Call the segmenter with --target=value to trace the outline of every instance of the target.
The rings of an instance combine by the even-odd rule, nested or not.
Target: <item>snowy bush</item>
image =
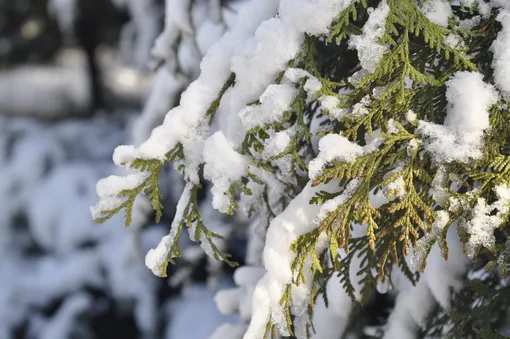
[[[129,238],[120,227],[112,227],[116,221],[104,226],[94,225],[87,216],[87,208],[95,199],[90,185],[110,169],[107,159],[113,145],[121,141],[121,130],[104,119],[97,119],[88,123],[73,121],[47,126],[21,119],[2,118],[0,138],[2,146],[0,173],[4,179],[0,184],[2,237],[0,249],[2,258],[0,269],[0,338],[10,338],[14,330],[21,330],[30,337],[51,338],[87,337],[91,337],[88,321],[108,307],[96,291],[106,294],[113,290],[113,297],[120,301],[135,303],[135,320],[142,332],[150,333],[155,330],[157,303],[155,293],[158,283],[139,265],[129,265],[126,259],[130,249]],[[144,234],[144,245],[149,246],[161,233],[153,230]],[[56,307],[56,312],[48,311],[50,307]]]
[[[220,1],[167,1],[166,28],[157,41],[153,54],[165,63],[157,79],[162,84],[153,90],[155,112],[159,112],[184,86],[179,105],[169,111],[144,142],[139,136],[135,146],[118,146],[113,155],[114,163],[128,172],[123,176],[110,176],[96,184],[100,200],[91,210],[94,218],[101,223],[123,211],[127,227],[139,217],[139,195],[145,196],[159,221],[163,215],[160,175],[166,163],[171,161],[185,182],[169,232],[146,256],[145,264],[156,276],[167,277],[168,263],[184,255],[180,247],[185,229],[209,257],[237,266],[222,244],[241,232],[248,238],[245,264],[234,272],[237,288],[219,292],[215,298],[222,313],[238,313],[245,322],[220,326],[211,338],[246,338],[289,337],[338,338],[348,332],[361,336],[350,315],[377,292],[396,291],[395,305],[381,329],[362,327],[365,334],[384,338],[445,337],[486,337],[504,334],[508,312],[504,302],[492,303],[490,298],[507,296],[507,280],[491,270],[497,265],[504,275],[509,259],[507,237],[510,208],[509,106],[508,99],[510,50],[506,46],[510,24],[510,6],[506,1],[388,0],[254,0],[242,2],[238,16],[227,29],[212,29],[220,16],[199,20],[204,30],[197,29],[194,8],[220,9]],[[234,221],[219,228],[211,208],[232,217]],[[210,198],[202,203],[198,197],[205,184],[210,186]],[[216,43],[201,45],[200,41],[215,40],[200,34],[218,36],[226,31]],[[467,308],[471,313],[468,317],[458,315]],[[488,273],[479,273],[481,261]],[[194,61],[202,57],[199,70]]]

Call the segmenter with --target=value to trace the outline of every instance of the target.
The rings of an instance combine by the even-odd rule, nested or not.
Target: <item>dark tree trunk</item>
[[[88,73],[89,77],[89,89],[91,97],[90,110],[96,110],[105,107],[104,94],[104,90],[102,80],[102,74],[98,60],[97,53],[97,49],[101,42],[101,29],[104,23],[104,14],[107,4],[107,0],[79,0],[78,8],[74,25],[75,34],[77,42],[84,52],[87,60]]]

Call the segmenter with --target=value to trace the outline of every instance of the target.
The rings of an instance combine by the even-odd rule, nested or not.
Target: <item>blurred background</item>
[[[206,339],[222,321],[240,321],[219,314],[213,300],[216,289],[231,285],[231,270],[206,258],[196,245],[184,242],[184,259],[172,268],[167,280],[155,278],[143,264],[143,255],[169,231],[176,197],[183,185],[172,168],[166,170],[161,181],[166,200],[164,220],[158,225],[152,223],[153,217],[142,200],[138,205],[133,228],[125,229],[121,215],[100,226],[91,219],[89,207],[96,202],[95,185],[98,179],[119,172],[110,159],[117,144],[140,144],[162,120],[166,112],[178,103],[179,94],[199,73],[199,62],[211,44],[227,30],[243,1],[204,0],[128,0],[0,0],[0,339],[23,338],[52,339],[78,338],[127,339],[149,338],[180,339]],[[244,243],[242,237],[232,236],[222,246],[242,263]],[[220,233],[229,225],[211,210],[207,216],[210,227]]]

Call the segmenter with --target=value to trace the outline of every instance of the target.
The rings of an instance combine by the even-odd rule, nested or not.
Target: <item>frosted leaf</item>
[[[326,288],[329,304],[327,308],[324,302],[324,299],[319,297],[314,308],[313,317],[313,323],[317,333],[311,337],[314,339],[328,339],[335,338],[342,335],[345,331],[350,321],[353,304],[351,298],[346,292],[342,285],[341,278],[335,274],[327,281]],[[358,274],[363,257],[359,256],[354,256],[349,269],[349,278],[354,288],[354,296],[358,302],[361,298],[361,290],[362,286],[361,282],[362,276]],[[355,224],[352,231],[352,238],[359,238],[365,236],[366,228]],[[339,249],[338,254],[341,259],[346,255],[344,251]]]
[[[467,252],[470,257],[473,257],[476,253],[476,251],[482,247],[486,248],[490,250],[494,248],[495,244],[494,230],[500,226],[507,216],[510,211],[510,187],[503,185],[497,185],[494,189],[498,199],[493,203],[489,205],[484,198],[479,198],[475,206],[471,212],[471,217],[466,220],[462,225],[462,226],[469,235],[469,239],[467,245]]]
[[[482,156],[483,138],[484,131],[489,128],[489,107],[497,102],[499,96],[493,86],[484,82],[481,74],[473,72],[458,72],[446,83],[447,87],[446,96],[448,101],[447,114],[443,125],[423,121],[419,121],[417,131],[426,137],[424,146],[436,162],[466,162],[472,159],[477,159]]]
[[[202,161],[202,147],[208,134],[206,128],[207,122],[204,115],[221,90],[231,73],[231,58],[241,53],[242,48],[262,21],[274,15],[278,6],[273,1],[263,0],[256,3],[247,3],[239,13],[239,21],[234,23],[230,33],[225,35],[209,48],[201,63],[201,72],[199,76],[182,94],[180,104],[167,114],[162,125],[153,130],[149,139],[136,148],[118,148],[126,154],[118,154],[117,159],[156,159],[165,160],[166,154],[180,142],[183,146],[186,162],[186,179],[198,183],[198,170]],[[172,13],[167,16],[172,23],[169,29],[164,29],[169,35],[173,34],[173,27],[179,23],[185,30],[187,19],[181,16],[174,18],[179,13]],[[251,70],[252,73],[258,72],[262,70]],[[241,79],[236,84],[242,84]],[[175,8],[183,9],[180,5]],[[249,73],[247,79],[251,78]]]
[[[271,137],[265,141],[265,144],[263,153],[266,158],[269,158],[277,155],[283,152],[290,144],[295,133],[295,129],[288,129],[276,133]]]
[[[247,130],[280,120],[286,111],[290,110],[292,101],[293,101],[297,94],[297,90],[293,84],[273,84],[268,86],[260,98],[260,105],[256,105],[248,106],[239,113],[243,126]]]
[[[351,84],[355,86],[356,85],[368,74],[371,73],[366,69],[362,68],[362,69],[356,72],[350,77],[349,76],[348,80]]]
[[[491,9],[491,5],[483,0],[460,0],[461,4],[467,7],[473,7],[476,3],[479,12],[484,16],[486,16],[490,14]]]
[[[263,278],[258,282],[254,293],[253,306],[253,317],[245,338],[258,338],[263,335],[270,313],[273,321],[277,323],[280,329],[284,331],[286,323],[285,314],[280,301],[285,286],[291,282],[294,275],[291,269],[291,264],[295,257],[295,253],[290,248],[291,244],[302,235],[308,233],[316,227],[312,220],[318,214],[320,206],[309,204],[309,200],[314,196],[317,191],[328,189],[333,190],[335,185],[331,184],[314,187],[309,183],[301,193],[293,199],[286,209],[273,220],[268,228],[263,256],[264,260],[264,265],[267,271]],[[308,297],[311,289],[310,283],[311,279],[307,279],[307,284],[301,284],[299,292],[299,301],[304,302]],[[303,310],[295,309],[296,313]]]
[[[375,70],[377,65],[387,51],[388,50],[387,46],[380,45],[379,42],[385,31],[386,19],[390,10],[386,0],[383,0],[376,9],[368,8],[369,18],[365,25],[363,26],[362,35],[352,35],[349,41],[349,47],[357,50],[360,63],[363,69],[372,74]]]
[[[449,197],[449,191],[447,185],[447,177],[446,168],[443,166],[439,166],[433,179],[432,183],[432,187],[431,191],[433,200],[440,206],[444,208]]]
[[[413,253],[410,260],[413,268],[418,271],[424,269],[427,258],[428,251],[448,223],[450,219],[449,214],[445,211],[440,210],[436,212],[435,216],[435,220],[433,224],[431,233],[425,235],[418,240],[413,250]]]
[[[371,96],[367,95],[361,99],[361,101],[355,104],[352,109],[352,113],[350,113],[354,116],[363,116],[369,114],[369,111],[367,107],[369,107],[370,101],[370,97]]]
[[[386,196],[392,196],[396,197],[401,200],[404,199],[407,194],[406,185],[404,180],[402,176],[398,176],[395,180],[391,182],[385,187],[385,191],[387,192]]]
[[[304,85],[304,89],[310,96],[317,92],[321,90],[322,86],[321,82],[317,78],[313,76],[308,72],[302,69],[296,68],[288,68],[284,74],[285,78],[294,83],[298,83],[299,80],[306,77],[307,79]]]
[[[233,183],[239,181],[245,173],[247,168],[248,162],[247,158],[234,150],[220,130],[208,138],[205,144],[203,152],[203,157],[205,162],[204,169],[204,178],[212,182],[213,186],[211,190],[213,196],[212,203],[213,207],[223,213],[228,210],[230,203],[230,199],[229,195],[225,194]]]
[[[321,105],[321,109],[328,111],[330,116],[336,120],[340,120],[343,116],[347,114],[347,110],[342,108],[339,108],[340,101],[338,97],[334,96],[322,96],[318,99]]]
[[[90,210],[93,218],[98,219],[102,217],[104,212],[113,210],[119,207],[126,199],[119,196],[120,192],[133,189],[141,185],[147,177],[147,173],[135,173],[137,174],[132,174],[122,177],[113,175],[106,178],[102,179],[97,183],[96,188],[97,193],[100,199],[97,204],[91,207]]]
[[[450,34],[444,39],[445,44],[452,48],[464,47],[463,46],[464,44],[462,40],[461,41],[461,37],[455,34]]]
[[[319,155],[309,163],[309,175],[310,179],[314,179],[321,173],[322,169],[326,163],[336,160],[344,162],[351,162],[363,154],[363,148],[357,144],[350,141],[346,138],[337,134],[328,134],[319,140]]]
[[[413,110],[409,110],[406,114],[406,118],[408,122],[412,122],[411,123],[417,120],[417,116],[415,112]]]
[[[185,188],[177,205],[175,215],[171,227],[170,233],[162,238],[160,242],[155,249],[151,249],[147,254],[145,260],[145,265],[157,276],[163,277],[166,273],[165,270],[168,259],[171,258],[171,252],[172,246],[175,246],[176,237],[177,237],[179,229],[179,225],[184,217],[184,212],[191,196],[191,192],[193,185],[188,183]]]
[[[482,19],[481,16],[478,15],[471,18],[463,19],[465,20],[459,20],[458,25],[458,27],[462,29],[471,30],[475,27],[479,25],[480,25],[481,19]]]
[[[398,129],[395,123],[395,121],[394,119],[390,119],[387,124],[388,132],[390,134],[397,134],[399,130]]]
[[[317,218],[319,223],[323,221],[330,213],[336,210],[340,207],[349,199],[350,199],[356,190],[363,182],[361,179],[353,179],[347,184],[345,188],[341,194],[332,199],[327,200],[320,208]]]

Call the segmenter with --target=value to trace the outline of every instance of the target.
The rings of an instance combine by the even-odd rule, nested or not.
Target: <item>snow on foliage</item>
[[[386,0],[383,0],[376,9],[370,11],[369,19],[363,28],[363,34],[354,36],[350,39],[349,44],[351,48],[356,48],[361,67],[370,73],[374,72],[377,65],[386,51],[387,51],[387,47],[378,43],[381,39],[385,31],[385,26],[386,18],[390,10]]]
[[[451,291],[460,291],[469,260],[480,254],[500,255],[498,263],[507,256],[496,244],[495,229],[502,228],[509,215],[508,160],[504,150],[508,137],[505,68],[506,14],[490,17],[498,2],[461,1],[472,10],[469,25],[460,23],[459,11],[465,10],[447,1],[382,0],[373,8],[366,1],[336,0],[251,0],[241,6],[235,23],[205,52],[195,80],[193,74],[195,56],[187,46],[194,33],[193,16],[172,0],[167,1],[166,26],[153,52],[163,59],[170,75],[178,68],[191,81],[182,94],[179,105],[169,110],[160,126],[136,146],[117,146],[113,158],[116,165],[129,170],[125,176],[112,176],[97,182],[99,201],[91,210],[100,222],[125,209],[127,226],[131,223],[131,213],[138,193],[145,193],[159,220],[163,211],[157,179],[165,163],[171,161],[186,182],[168,235],[146,255],[146,264],[157,276],[166,276],[169,261],[185,255],[180,249],[181,233],[186,229],[209,257],[237,266],[224,251],[224,245],[234,233],[248,236],[247,267],[238,268],[234,277],[237,287],[217,293],[216,302],[222,314],[239,313],[246,324],[223,325],[214,333],[213,339],[232,329],[233,336],[248,339],[268,338],[278,331],[283,336],[326,338],[346,333],[354,303],[367,301],[376,289],[383,293],[390,288],[399,293],[385,327],[384,338],[414,338],[436,304],[449,310]],[[236,227],[222,226],[213,209],[235,217]],[[491,48],[475,49],[479,36],[496,37]],[[493,51],[492,71],[501,72],[492,79],[486,61]],[[204,184],[211,190],[201,202],[197,197]],[[168,93],[176,89],[176,77],[168,77]],[[328,293],[332,304],[320,301]],[[494,29],[500,21],[503,27],[499,33]],[[181,42],[177,53],[170,47]],[[472,18],[481,14],[480,22]]]
[[[445,0],[429,0],[431,1],[426,1],[423,5],[421,9],[429,20],[433,23],[444,27],[448,27],[448,20],[452,14],[452,10],[449,1]]]
[[[440,163],[453,161],[466,162],[472,159],[481,159],[482,153],[484,131],[489,128],[489,107],[496,103],[499,97],[494,87],[484,82],[482,74],[471,72],[456,73],[446,84],[447,88],[446,97],[448,101],[447,114],[443,125],[420,121],[418,127],[419,132],[427,138],[426,148],[432,155],[435,161]]]
[[[246,157],[236,152],[229,143],[220,130],[207,139],[204,149],[204,159],[205,163],[204,170],[204,178],[213,184],[211,190],[213,194],[212,203],[213,207],[223,213],[227,212],[230,202],[223,193],[228,190],[231,185],[241,179],[246,170],[248,163]]]

